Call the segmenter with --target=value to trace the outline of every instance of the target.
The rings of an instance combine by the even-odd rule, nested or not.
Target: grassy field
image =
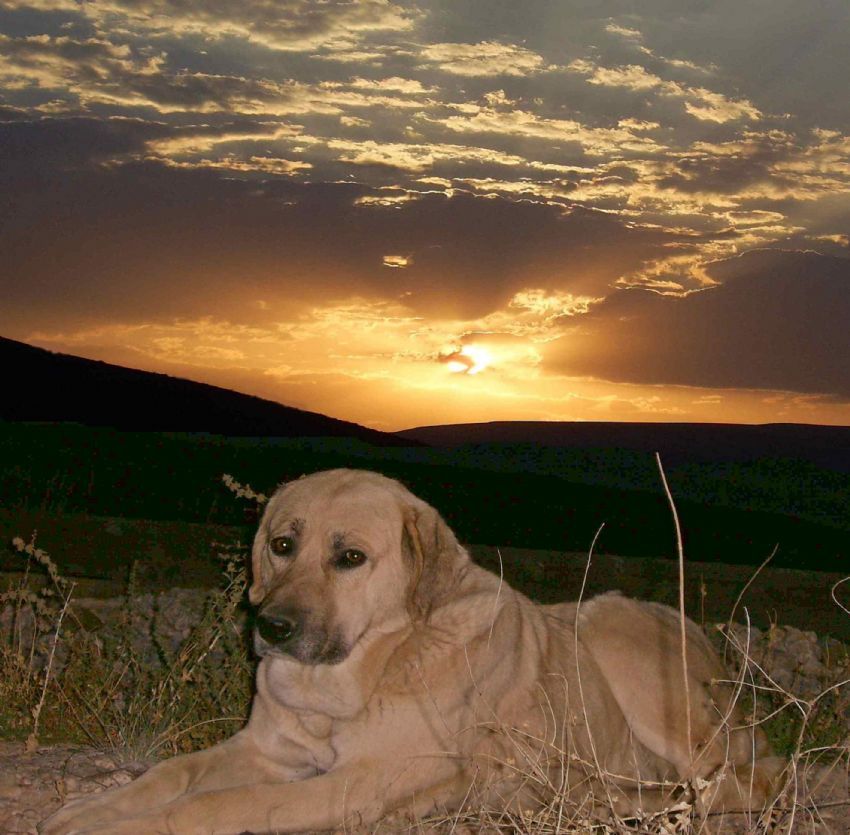
[[[412,490],[438,508],[463,541],[492,545],[585,551],[601,522],[607,525],[597,546],[601,553],[646,557],[673,555],[674,547],[667,507],[652,457],[622,450],[571,450],[541,447],[492,445],[445,450],[418,448],[379,448],[341,439],[262,440],[147,433],[125,433],[77,426],[0,423],[0,506],[6,515],[43,513],[48,517],[115,517],[229,526],[251,524],[251,506],[232,500],[220,481],[226,471],[268,493],[278,483],[316,470],[345,466],[375,469],[405,482]],[[681,515],[690,560],[757,565],[778,544],[774,565],[815,570],[840,570],[850,563],[850,475],[815,468],[805,462],[773,459],[736,464],[684,466],[667,472]],[[108,569],[114,558],[84,568],[96,574]]]

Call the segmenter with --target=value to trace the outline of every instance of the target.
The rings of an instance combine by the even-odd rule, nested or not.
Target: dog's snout
[[[300,631],[298,620],[292,613],[272,610],[266,612],[262,611],[258,613],[256,624],[259,634],[267,643],[275,645],[282,645],[297,637]]]

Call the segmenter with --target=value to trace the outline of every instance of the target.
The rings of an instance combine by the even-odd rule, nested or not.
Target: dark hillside
[[[688,463],[746,461],[767,458],[783,458],[807,461],[823,468],[850,473],[850,427],[797,424],[738,425],[732,424],[498,421],[490,422],[417,427],[396,433],[403,438],[435,446],[449,447],[473,444],[532,444],[555,447],[622,449],[649,453],[660,452],[666,465],[675,466]]]
[[[4,395],[0,401],[0,419],[11,421],[71,422],[134,431],[204,432],[235,437],[349,437],[380,446],[407,446],[417,443],[355,424],[202,383],[52,352],[0,337],[0,382]]]

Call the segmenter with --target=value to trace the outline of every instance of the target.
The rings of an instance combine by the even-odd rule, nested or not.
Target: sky
[[[789,422],[850,424],[850,4],[845,0],[433,0],[0,0],[0,334],[49,349],[207,382],[386,430],[438,423],[498,420]]]

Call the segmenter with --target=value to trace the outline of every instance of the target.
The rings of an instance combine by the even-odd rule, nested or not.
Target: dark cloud
[[[68,171],[93,172],[99,169],[106,177],[108,169],[116,173],[121,164],[142,159],[151,151],[151,143],[166,141],[179,145],[184,142],[196,145],[205,141],[227,140],[234,142],[245,136],[260,140],[264,135],[272,136],[282,129],[280,123],[240,117],[210,119],[206,123],[182,124],[121,117],[101,118],[81,117],[25,119],[21,111],[9,109],[5,114],[0,109],[0,180],[15,192],[11,202],[43,199],[38,193],[29,195],[34,183],[61,180],[50,185],[65,191],[61,176]]]
[[[832,395],[844,399],[850,398],[850,259],[828,257],[812,252],[767,251],[758,251],[713,264],[707,272],[722,284],[680,299],[641,290],[624,290],[608,297],[572,327],[546,359],[548,369],[579,376],[588,375],[613,381],[710,387],[767,389]]]
[[[737,194],[746,192],[750,187],[770,183],[778,189],[793,190],[794,180],[792,176],[778,174],[774,168],[775,164],[792,156],[797,150],[787,137],[761,136],[741,144],[740,148],[727,152],[723,145],[695,154],[682,156],[670,162],[668,172],[659,178],[658,183],[661,187],[689,193]]]
[[[52,172],[100,163],[142,153],[148,141],[170,135],[172,130],[160,124],[125,118],[99,119],[81,117],[64,119],[47,118],[0,122],[0,178],[16,180],[23,189],[23,183],[42,174],[48,177]]]
[[[205,170],[181,170],[152,162],[66,171],[68,160],[98,160],[100,153],[137,150],[149,131],[117,126],[74,120],[62,130],[54,122],[3,126],[0,139],[6,147],[43,149],[33,160],[42,188],[20,189],[5,205],[0,252],[9,274],[17,277],[5,298],[6,308],[30,315],[95,319],[222,313],[253,298],[287,299],[301,303],[349,295],[399,299],[415,310],[447,316],[481,316],[506,304],[514,292],[527,286],[568,289],[574,293],[602,295],[619,275],[659,253],[675,236],[630,225],[604,213],[497,199],[425,194],[392,208],[357,203],[358,198],[385,196],[358,185],[236,181]],[[398,253],[412,256],[412,264],[402,271],[383,267],[383,256]],[[19,184],[26,175],[18,164],[11,174]]]

